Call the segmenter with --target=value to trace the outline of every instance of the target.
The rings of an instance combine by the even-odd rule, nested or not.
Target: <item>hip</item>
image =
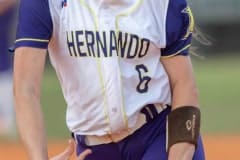
[[[76,139],[81,139],[81,141],[85,144],[89,146],[112,143],[116,143],[121,141],[137,132],[143,128],[147,128],[152,126],[153,124],[158,123],[160,124],[157,126],[163,126],[158,128],[159,129],[163,131],[165,131],[166,126],[165,128],[167,114],[171,111],[171,107],[170,106],[166,106],[150,104],[142,108],[140,113],[134,126],[135,127],[130,128],[126,130],[119,131],[119,133],[110,134],[106,134],[101,136],[93,135],[81,135],[74,133],[73,132],[73,137]]]

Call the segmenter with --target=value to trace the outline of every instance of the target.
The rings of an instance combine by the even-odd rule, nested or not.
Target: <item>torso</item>
[[[130,128],[134,126],[138,117],[140,109],[147,104],[154,103],[169,104],[171,100],[170,89],[167,75],[160,61],[161,53],[161,48],[166,45],[165,22],[168,0],[145,0],[119,1],[118,2],[122,4],[108,3],[101,3],[96,0],[89,1],[79,0],[68,1],[60,8],[61,1],[50,1],[51,13],[54,25],[52,38],[50,42],[49,49],[51,61],[56,70],[68,106],[67,113],[67,122],[69,129],[73,132],[84,135],[101,135],[115,133]]]

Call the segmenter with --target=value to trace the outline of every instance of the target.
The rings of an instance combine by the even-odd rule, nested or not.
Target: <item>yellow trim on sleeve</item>
[[[183,51],[187,49],[192,45],[190,44],[186,46],[175,53],[168,56],[161,56],[161,59],[165,59],[173,57],[177,55]]]
[[[187,14],[189,18],[189,23],[188,28],[186,33],[182,39],[185,40],[186,39],[193,33],[195,24],[194,19],[194,17],[190,7],[188,6],[181,12]]]
[[[21,38],[19,39],[18,39],[14,42],[18,43],[16,42],[27,41],[31,41],[38,42],[42,42],[46,43],[50,41],[45,39],[41,39],[27,38]]]

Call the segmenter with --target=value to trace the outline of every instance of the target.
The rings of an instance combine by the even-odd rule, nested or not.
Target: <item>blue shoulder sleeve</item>
[[[167,41],[166,47],[161,50],[162,57],[164,58],[171,57],[177,55],[184,55],[184,56],[188,55],[188,50],[191,44],[192,34],[194,27],[194,19],[191,10],[187,4],[186,0],[170,0],[169,3],[166,22],[166,43]]]
[[[19,17],[17,33],[15,45],[15,48],[22,46],[40,48],[47,48],[49,41],[51,37],[53,28],[52,21],[50,13],[49,4],[48,0],[21,0],[19,12]]]

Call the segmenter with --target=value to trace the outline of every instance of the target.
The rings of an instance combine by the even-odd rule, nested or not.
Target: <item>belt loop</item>
[[[79,143],[85,146],[89,146],[88,145],[87,139],[85,135],[78,135],[78,137]]]
[[[146,117],[146,121],[148,122],[152,120],[153,119],[158,116],[158,114],[162,112],[167,106],[165,107],[161,104],[155,104],[157,105],[153,104],[149,104],[145,105],[141,110],[141,114],[142,112]]]
[[[148,104],[147,106],[150,110],[153,116],[154,119],[158,114],[158,111],[155,105],[153,104]]]
[[[141,113],[143,113],[146,117],[146,121],[148,122],[152,120],[150,119],[152,119],[150,114],[146,108],[147,107],[145,107],[141,109]]]
[[[78,143],[77,135],[72,132],[71,135],[71,136],[74,140],[77,145]]]
[[[86,146],[87,146],[86,137],[85,135],[78,135],[74,133],[71,134],[73,138],[74,139],[76,144],[80,144]]]

